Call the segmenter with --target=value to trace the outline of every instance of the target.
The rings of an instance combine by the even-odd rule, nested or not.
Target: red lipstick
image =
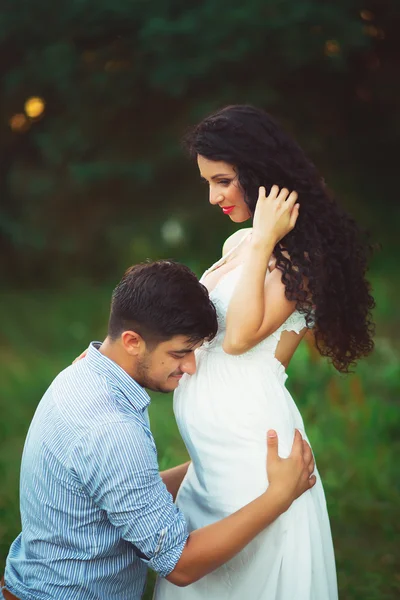
[[[222,210],[224,214],[228,215],[234,210],[235,206],[229,206],[227,207],[222,207]]]

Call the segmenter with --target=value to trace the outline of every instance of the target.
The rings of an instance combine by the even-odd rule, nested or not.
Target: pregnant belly
[[[206,355],[198,363],[198,370],[194,376],[183,378],[174,399],[174,407],[177,423],[193,463],[182,488],[184,495],[196,497],[196,503],[204,507],[212,500],[214,514],[229,514],[260,495],[267,488],[266,459],[267,454],[266,437],[268,429],[276,429],[279,437],[279,454],[286,457],[290,453],[295,427],[304,430],[300,415],[273,364],[263,360],[260,365],[254,361],[227,361],[224,356]]]
[[[225,517],[247,504],[259,496],[266,490],[268,483],[266,469],[266,454],[265,449],[263,454],[256,457],[241,457],[232,453],[231,457],[221,457],[209,463],[203,460],[193,462],[180,489],[177,500],[178,505],[186,515],[196,515],[196,519],[193,523],[193,529],[203,526]],[[205,520],[199,522],[199,518]]]

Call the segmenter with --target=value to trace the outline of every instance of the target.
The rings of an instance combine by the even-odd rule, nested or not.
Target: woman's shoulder
[[[224,256],[240,243],[245,236],[253,229],[251,228],[242,228],[234,233],[225,240],[222,250],[222,256]]]

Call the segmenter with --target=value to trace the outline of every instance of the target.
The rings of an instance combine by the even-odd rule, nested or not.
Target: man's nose
[[[196,361],[195,357],[194,352],[189,355],[185,357],[185,359],[181,364],[181,371],[190,375],[193,375],[196,371]]]

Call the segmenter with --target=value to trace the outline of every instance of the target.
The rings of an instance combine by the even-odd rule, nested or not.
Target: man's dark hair
[[[215,308],[209,297],[207,289],[198,280],[194,273],[184,265],[172,261],[163,260],[135,265],[129,268],[113,292],[108,330],[109,337],[115,340],[125,331],[131,330],[140,334],[148,345],[152,346],[178,335],[185,335],[191,343],[197,343],[204,339],[212,339],[216,334],[218,328]]]

